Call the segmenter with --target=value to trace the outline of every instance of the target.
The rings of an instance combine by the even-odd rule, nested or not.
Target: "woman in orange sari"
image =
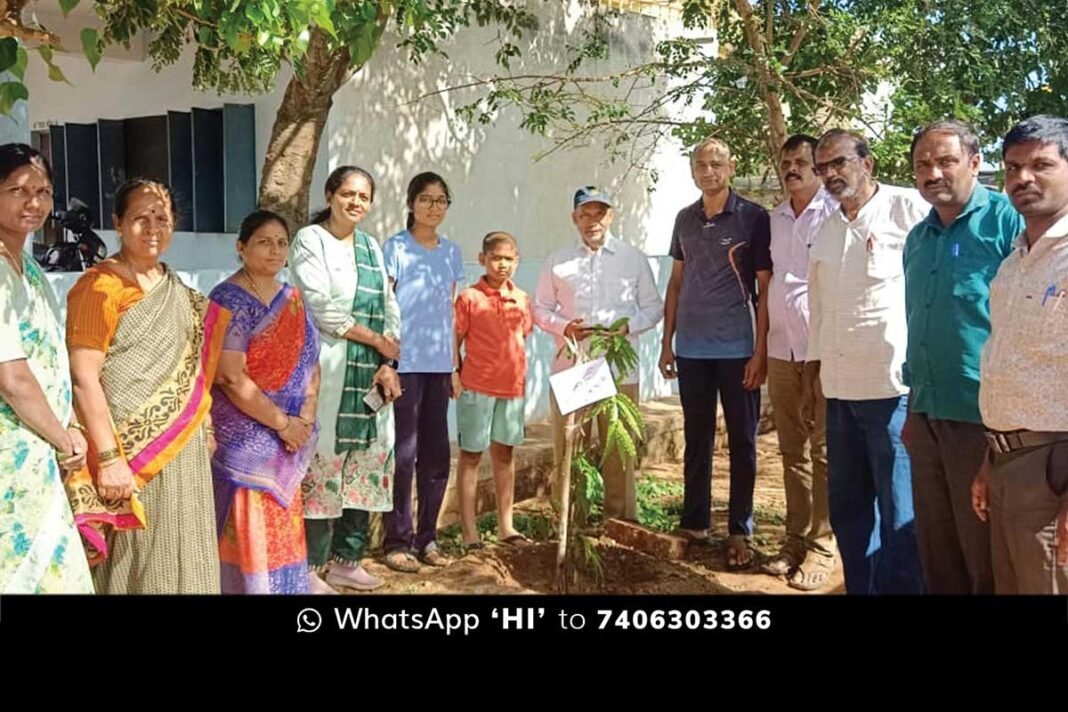
[[[116,193],[114,222],[122,245],[118,253],[85,273],[68,295],[67,343],[70,353],[75,409],[88,430],[90,472],[68,480],[76,521],[87,542],[97,593],[219,593],[220,576],[210,458],[214,445],[210,423],[211,384],[230,314],[185,285],[160,259],[172,240],[175,218],[171,191],[160,183],[139,179],[126,182]]]

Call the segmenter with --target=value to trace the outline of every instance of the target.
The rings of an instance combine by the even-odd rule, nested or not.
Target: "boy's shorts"
[[[468,452],[482,452],[488,449],[491,441],[508,446],[520,445],[525,439],[525,397],[509,398],[500,398],[465,389],[457,401],[456,409],[459,445],[461,450]]]

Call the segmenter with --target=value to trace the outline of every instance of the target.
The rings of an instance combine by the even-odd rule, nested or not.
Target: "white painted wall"
[[[329,170],[343,163],[357,163],[372,171],[379,183],[379,196],[365,228],[383,239],[404,227],[404,192],[411,175],[426,169],[444,174],[456,197],[444,230],[473,258],[482,235],[494,228],[515,232],[527,259],[544,256],[574,233],[569,217],[571,196],[577,187],[588,182],[608,188],[618,203],[616,230],[619,236],[658,256],[667,253],[674,213],[698,196],[689,176],[688,164],[676,145],[666,144],[649,162],[661,172],[657,186],[624,174],[624,166],[608,164],[596,146],[559,152],[537,163],[531,157],[552,147],[552,142],[519,130],[517,112],[505,111],[493,126],[469,127],[455,116],[456,106],[472,100],[478,94],[468,91],[416,101],[421,95],[499,71],[492,61],[494,31],[467,30],[445,45],[448,58],[433,57],[416,66],[394,47],[397,38],[387,35],[375,56],[348,85],[338,91],[321,146],[311,189],[311,207],[322,205],[322,187]],[[108,53],[94,73],[81,53],[55,56],[71,84],[51,82],[40,59],[33,54],[26,73],[31,95],[27,119],[33,125],[55,122],[89,122],[102,118],[117,119],[220,106],[226,102],[255,104],[257,165],[262,165],[274,117],[290,74],[283,70],[273,92],[260,96],[220,96],[191,89],[192,54],[188,53],[174,66],[155,73],[137,41],[131,49]],[[544,5],[541,30],[532,37],[514,73],[556,71],[566,63],[565,46],[576,43],[586,17],[578,0]],[[612,72],[649,57],[655,42],[671,29],[665,21],[632,15],[622,17],[609,60],[588,68],[588,72]],[[47,18],[48,26],[73,39],[67,45],[78,48],[77,30],[95,19],[77,13],[73,19]],[[212,250],[204,251],[205,259],[223,257]]]
[[[311,193],[312,209],[322,205],[322,186],[330,169],[344,163],[357,163],[370,170],[378,180],[378,197],[365,227],[382,240],[405,226],[404,190],[411,176],[426,169],[444,174],[455,196],[444,231],[462,246],[471,279],[480,273],[475,259],[482,235],[493,229],[506,229],[519,237],[523,259],[515,280],[525,291],[533,292],[543,256],[575,236],[570,217],[572,193],[587,182],[607,188],[618,206],[614,233],[651,254],[662,292],[671,267],[666,255],[676,212],[699,196],[689,177],[688,161],[676,145],[665,143],[649,162],[661,175],[656,186],[607,162],[597,146],[558,152],[537,163],[532,157],[552,147],[552,142],[520,130],[515,112],[504,112],[493,126],[469,127],[455,116],[456,107],[476,96],[470,92],[416,101],[422,95],[499,71],[491,60],[493,31],[469,30],[444,46],[448,58],[434,57],[417,66],[393,47],[397,39],[386,36],[382,48],[353,80],[337,93],[318,157]],[[55,56],[71,84],[50,82],[38,57],[32,56],[27,72],[29,123],[90,122],[102,118],[117,119],[220,106],[227,101],[255,105],[257,162],[261,167],[271,129],[289,74],[283,71],[274,92],[261,96],[219,96],[195,91],[190,87],[192,56],[188,53],[174,66],[157,73],[143,57],[143,45],[136,43],[129,51],[111,52],[93,72],[81,54]],[[545,4],[541,27],[513,68],[515,73],[555,71],[566,65],[565,46],[576,43],[587,17],[578,0]],[[236,267],[233,235],[177,233],[166,258],[188,283],[206,293]],[[678,28],[648,17],[624,16],[608,61],[586,69],[590,73],[608,73],[648,58],[656,41]],[[536,330],[528,345],[528,419],[541,419],[548,415],[547,376],[552,353],[552,339]],[[660,329],[641,339],[642,398],[664,395],[672,390],[656,371]],[[72,22],[51,18],[47,24],[65,35],[93,19],[76,15]],[[78,275],[49,275],[62,301]],[[105,230],[101,235],[114,251],[114,233]]]

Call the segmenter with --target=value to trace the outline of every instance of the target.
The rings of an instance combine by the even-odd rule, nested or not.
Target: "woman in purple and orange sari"
[[[176,211],[169,187],[153,181],[134,179],[121,186],[115,195],[114,222],[121,245],[119,253],[85,272],[68,295],[67,345],[70,352],[75,411],[87,430],[90,450],[89,469],[67,479],[76,521],[86,541],[97,592],[149,594],[219,593],[220,583],[214,502],[210,462],[214,443],[210,421],[211,385],[230,314],[185,284],[160,259],[173,238]]]
[[[301,485],[315,450],[317,432],[315,418],[319,380],[319,337],[298,289],[276,279],[285,264],[289,248],[289,231],[282,216],[261,209],[247,216],[240,227],[237,248],[243,267],[211,291],[209,298],[232,314],[218,368],[212,414],[218,448],[212,460],[223,593],[306,594],[309,586]]]

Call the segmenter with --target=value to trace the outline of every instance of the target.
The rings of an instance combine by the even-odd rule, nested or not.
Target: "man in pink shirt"
[[[787,577],[790,586],[802,590],[813,590],[825,584],[834,565],[834,541],[829,516],[825,419],[826,407],[819,380],[819,362],[806,362],[808,339],[808,271],[809,249],[822,223],[839,205],[824,189],[814,170],[815,137],[800,134],[790,137],[780,149],[780,170],[789,197],[771,212],[770,220],[773,273],[769,289],[768,386],[783,464],[787,510],[786,539],[778,555],[761,565],[765,573]]]

